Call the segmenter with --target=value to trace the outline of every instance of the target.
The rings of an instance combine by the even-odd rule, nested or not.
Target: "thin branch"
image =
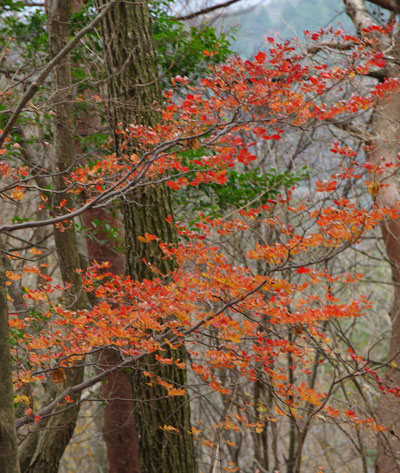
[[[349,43],[342,43],[331,41],[325,41],[327,42],[322,42],[318,43],[315,45],[310,46],[307,48],[307,52],[311,54],[315,54],[322,50],[322,51],[327,50],[332,50],[347,51],[353,48],[353,44]]]
[[[145,357],[149,354],[146,352],[139,355],[128,358],[117,365],[105,370],[97,375],[74,386],[69,386],[47,405],[38,411],[36,415],[42,417],[46,417],[52,414],[57,405],[65,400],[65,396],[75,393],[81,392],[86,389],[93,386],[107,377],[111,374],[133,366],[138,361]],[[182,333],[182,336],[174,335],[169,337],[164,333],[157,338],[156,341],[165,340],[160,345],[160,349],[164,348],[179,341],[189,334],[194,333],[202,326],[210,321],[228,309],[238,304],[250,296],[258,291],[267,283],[267,279],[263,279],[257,286],[250,290],[245,294],[225,303],[220,309],[206,318],[200,321],[192,327]],[[34,422],[34,415],[22,417],[16,420],[16,430],[25,425]]]
[[[21,99],[0,136],[0,148],[2,147],[11,130],[25,106],[33,97],[46,78],[49,74],[59,62],[62,59],[74,48],[85,35],[95,27],[108,12],[120,0],[111,0],[105,9],[93,19],[88,25],[78,32],[70,42],[52,59],[38,77],[37,80],[32,83]]]
[[[216,10],[219,9],[224,8],[240,1],[242,0],[229,0],[219,4],[199,10],[199,11],[191,13],[190,14],[181,16],[175,17],[175,20],[182,21],[184,21],[192,19],[198,16],[200,16]]]

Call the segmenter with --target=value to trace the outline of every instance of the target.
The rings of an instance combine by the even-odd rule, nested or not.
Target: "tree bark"
[[[0,371],[1,375],[0,380],[0,469],[1,473],[19,473],[17,438],[16,439],[12,377],[12,367],[10,351],[9,327],[8,318],[8,305],[5,281],[5,273],[1,253],[0,255]]]
[[[393,297],[390,314],[392,324],[388,357],[391,361],[385,373],[385,379],[391,385],[400,386],[400,249],[400,221],[387,219],[381,225],[382,234],[391,268],[393,287]],[[400,93],[394,93],[374,111],[372,129],[374,136],[374,149],[369,155],[369,159],[375,164],[397,164],[399,151],[398,140],[400,133]],[[391,394],[384,394],[378,403],[377,414],[379,421],[387,427],[389,431],[378,434],[378,440],[377,473],[400,472],[400,404],[399,399]],[[377,196],[377,202],[380,207],[400,205],[400,190],[397,176],[390,176],[391,170],[378,178],[383,184]],[[400,58],[400,53],[395,56]]]
[[[103,20],[102,29],[107,73],[109,74],[108,93],[111,127],[115,130],[120,123],[124,128],[132,122],[154,127],[160,117],[154,107],[154,102],[160,101],[155,51],[152,37],[149,11],[146,1],[132,2],[121,1]],[[133,371],[133,397],[135,401],[134,413],[139,439],[141,466],[143,473],[192,473],[194,469],[193,439],[188,432],[190,428],[190,410],[188,396],[167,398],[165,389],[155,383],[149,385],[149,378],[144,376],[142,370],[150,371],[180,387],[186,384],[186,372],[173,365],[158,366],[153,356],[148,356],[144,362]],[[173,213],[169,188],[163,184],[146,186],[129,194],[126,198],[135,204],[123,203],[123,209],[125,228],[126,254],[128,275],[137,280],[150,279],[155,276],[143,259],[155,266],[162,272],[166,273],[174,268],[174,261],[165,259],[157,242],[142,244],[137,237],[142,236],[147,232],[158,236],[162,241],[175,244],[177,240],[175,227],[164,220]],[[184,360],[185,352],[183,347],[165,355]],[[164,424],[171,425],[179,429],[179,433],[165,431],[161,429]],[[114,134],[115,150],[118,156],[120,150],[120,135]],[[107,4],[107,0],[96,0],[100,9]]]
[[[101,385],[101,395],[106,401],[103,408],[102,424],[105,450],[109,465],[105,467],[109,473],[140,473],[140,464],[139,449],[132,405],[133,395],[132,391],[131,374],[124,369],[109,376]],[[81,219],[87,234],[86,243],[89,262],[108,263],[106,271],[116,275],[126,275],[126,261],[123,249],[124,236],[122,216],[118,208],[112,208],[95,208],[83,213]],[[98,132],[102,125],[98,112],[90,109],[80,114],[77,121],[77,131],[80,136],[87,137]],[[117,348],[105,348],[100,354],[98,361],[99,369],[107,369],[118,364],[121,360],[121,356]],[[92,89],[88,89],[82,94],[88,99],[96,92]],[[89,294],[90,301],[95,305],[96,301],[95,295]],[[75,146],[77,154],[81,153],[80,145],[76,141]],[[110,228],[116,231],[116,238],[110,233]]]
[[[110,375],[102,386],[102,396],[107,400],[104,409],[103,435],[107,448],[107,453],[109,469],[109,473],[140,473],[140,463],[139,448],[135,426],[134,411],[132,407],[132,386],[129,374],[122,370]],[[100,356],[99,361],[100,366],[106,369],[116,365],[121,361],[121,356],[117,349],[108,348],[103,350]]]
[[[53,149],[54,167],[59,174],[53,181],[54,188],[57,192],[53,196],[52,208],[54,216],[62,214],[64,207],[69,208],[73,207],[71,196],[66,190],[63,176],[75,165],[74,143],[74,131],[71,70],[70,58],[67,54],[55,67],[53,81],[54,88],[53,101],[53,108],[55,113],[54,124],[54,145]],[[21,450],[20,461],[22,473],[53,473],[57,472],[61,458],[72,436],[79,411],[79,395],[72,395],[75,404],[60,406],[59,412],[55,412],[48,418],[39,423],[38,429],[31,434],[24,443]],[[86,295],[82,290],[80,276],[76,270],[80,268],[80,260],[73,221],[54,228],[55,244],[63,282],[71,285],[65,296],[65,302],[71,310],[80,310],[88,307]],[[55,57],[65,46],[69,40],[69,28],[72,5],[72,0],[51,0],[49,4],[49,41],[51,57]],[[55,387],[50,380],[46,383],[48,402],[68,386],[80,383],[83,379],[84,370],[83,366],[78,366],[68,371],[67,380]],[[67,204],[60,207],[60,202],[65,199]]]
[[[140,464],[139,449],[135,426],[134,413],[132,406],[133,393],[130,374],[123,370],[109,376],[101,386],[101,393],[106,402],[104,407],[103,426],[103,436],[106,447],[110,473],[140,473]],[[88,255],[91,262],[95,260],[99,263],[107,262],[110,266],[105,270],[116,275],[120,274],[124,275],[126,265],[125,256],[115,246],[119,244],[111,238],[109,233],[103,225],[107,224],[118,229],[119,239],[124,237],[119,219],[109,209],[101,209],[93,209],[83,214],[82,219],[86,228],[91,234],[87,241]],[[99,356],[98,363],[101,369],[107,369],[120,363],[121,356],[117,348],[105,348]],[[94,227],[93,222],[96,218],[98,222]]]
[[[133,373],[133,393],[135,400],[139,401],[136,406],[135,415],[139,439],[142,466],[145,473],[168,473],[172,472],[189,473],[194,471],[194,458],[192,437],[186,432],[190,431],[190,408],[188,396],[167,398],[165,388],[155,383],[149,383],[149,378],[143,375],[143,371],[147,371],[179,387],[186,386],[186,371],[178,368],[174,365],[159,365],[153,356],[148,356]],[[147,186],[139,192],[135,192],[132,198],[136,202],[140,203],[140,207],[124,205],[127,250],[127,261],[128,273],[137,280],[152,279],[154,274],[142,258],[149,262],[164,273],[173,269],[174,261],[165,258],[156,241],[145,244],[138,240],[138,236],[148,233],[155,234],[163,242],[176,243],[177,238],[172,226],[164,220],[173,213],[169,191],[164,185]],[[185,348],[181,347],[175,351],[170,350],[163,352],[163,356],[184,361],[186,357]],[[179,433],[160,430],[163,425],[171,425],[179,430]]]
[[[372,150],[367,153],[367,159],[374,164],[381,166],[389,165],[382,175],[372,177],[381,184],[375,200],[380,208],[398,206],[400,201],[400,189],[397,175],[390,166],[398,164],[400,125],[400,92],[395,92],[376,107],[373,113],[370,134],[374,137],[369,144]],[[393,291],[393,297],[390,315],[392,325],[388,358],[391,362],[385,373],[385,380],[391,385],[400,386],[400,235],[400,221],[387,219],[381,225],[382,234],[392,273]],[[378,439],[376,469],[377,473],[391,473],[400,472],[400,405],[399,398],[389,394],[383,394],[380,399],[376,410],[378,421],[387,427],[387,431],[378,433]],[[384,75],[389,78],[398,77],[400,73],[399,61],[400,57],[400,34],[395,31],[392,38],[379,37],[379,47],[388,56],[394,57],[394,61],[388,62],[384,70]],[[344,0],[347,12],[360,34],[375,22],[368,9],[364,0]],[[372,3],[388,8],[395,12],[400,12],[400,2],[390,0],[378,1],[373,0]]]

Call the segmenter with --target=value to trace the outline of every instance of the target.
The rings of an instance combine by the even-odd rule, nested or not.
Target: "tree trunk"
[[[58,216],[64,211],[60,203],[64,198],[67,202],[65,208],[73,208],[71,195],[66,192],[63,176],[75,163],[74,143],[74,132],[71,67],[69,54],[55,68],[53,79],[54,88],[53,101],[53,108],[55,113],[54,126],[54,167],[60,173],[53,181],[54,189],[58,192],[53,195],[52,209],[54,214]],[[56,473],[62,456],[72,436],[79,411],[79,403],[60,406],[59,412],[54,412],[48,420],[44,419],[39,424],[38,429],[31,434],[24,443],[20,456],[21,469],[23,473]],[[79,310],[87,308],[86,294],[82,291],[80,277],[76,270],[80,268],[80,262],[73,221],[54,228],[55,242],[63,283],[72,285],[65,295],[65,302],[71,310]],[[68,43],[70,34],[69,28],[72,4],[72,0],[50,0],[49,5],[49,41],[52,58]],[[68,371],[67,379],[57,387],[52,385],[52,381],[48,379],[46,394],[50,400],[69,385],[74,385],[79,383],[83,380],[84,368],[80,366]],[[70,396],[75,401],[79,401],[79,395]]]
[[[121,2],[103,19],[102,30],[107,72],[109,76],[108,89],[111,127],[115,130],[118,123],[125,127],[131,123],[153,126],[157,123],[159,116],[153,105],[155,101],[160,101],[160,97],[157,76],[157,65],[151,31],[150,17],[146,1],[138,2]],[[142,375],[142,370],[150,371],[178,386],[186,385],[186,372],[173,365],[158,366],[153,357],[149,356],[133,373],[133,397],[136,401],[134,412],[139,439],[141,465],[143,473],[192,473],[194,469],[194,457],[192,436],[187,432],[190,428],[190,409],[188,396],[167,398],[165,389],[155,383],[150,386],[147,377]],[[143,258],[164,273],[174,269],[174,262],[164,258],[157,242],[142,244],[137,237],[142,236],[147,232],[158,236],[162,241],[175,244],[177,240],[175,228],[165,220],[172,212],[170,189],[164,185],[150,185],[132,193],[127,197],[136,204],[123,204],[128,275],[137,280],[150,279],[155,276],[144,262]],[[162,356],[176,357],[184,361],[185,355],[184,347]],[[114,134],[115,150],[118,156],[120,149],[120,135]],[[179,433],[166,431],[161,429],[164,424],[171,425],[179,429]],[[98,8],[106,6],[107,0],[97,0]]]
[[[188,396],[167,398],[165,388],[155,383],[149,383],[149,378],[143,375],[143,371],[153,372],[157,376],[179,387],[186,386],[186,371],[178,368],[174,365],[159,365],[153,356],[148,356],[133,373],[133,391],[134,399],[139,400],[135,410],[136,423],[139,436],[140,450],[143,469],[144,473],[168,473],[172,472],[189,473],[194,471],[194,458],[192,437],[187,433],[190,429],[190,408]],[[174,261],[164,258],[157,242],[143,243],[139,241],[138,236],[148,233],[156,235],[162,242],[175,243],[177,238],[172,226],[164,220],[173,213],[169,190],[163,185],[145,187],[142,191],[133,193],[132,199],[141,206],[124,206],[124,215],[126,232],[128,273],[137,280],[154,278],[154,274],[144,262],[142,258],[151,263],[164,273],[173,269]],[[186,355],[184,346],[176,350],[163,352],[163,356],[185,361]],[[181,431],[172,433],[160,429],[164,425],[171,425]]]
[[[374,164],[382,166],[389,165],[382,175],[371,177],[382,185],[376,196],[376,201],[379,207],[393,207],[400,204],[400,190],[398,177],[390,166],[398,164],[400,125],[400,92],[394,92],[374,109],[370,133],[374,136],[370,143],[371,151],[367,153],[367,159]],[[392,361],[386,371],[385,378],[390,385],[400,386],[400,235],[400,221],[388,219],[381,224],[381,228],[384,242],[391,269],[394,294],[390,314],[392,326],[388,359]],[[376,412],[379,422],[387,427],[387,431],[378,433],[378,443],[376,467],[376,473],[391,473],[400,472],[400,405],[399,398],[389,394],[383,394],[379,400]],[[378,45],[385,55],[395,59],[388,62],[383,72],[386,77],[398,77],[400,73],[399,63],[400,55],[400,38],[398,30],[394,30],[392,38],[380,36]],[[369,11],[364,0],[344,0],[347,12],[361,36],[364,30],[376,23]],[[395,13],[399,6],[396,2],[383,2],[372,0],[372,2],[390,9]]]
[[[400,222],[396,220],[388,220],[381,223],[382,234],[391,268],[393,287],[393,299],[390,314],[392,325],[388,358],[391,362],[385,373],[385,379],[391,385],[400,386],[400,249]],[[400,132],[400,93],[395,93],[374,111],[372,130],[374,135],[374,148],[369,157],[374,164],[398,164],[398,139]],[[387,427],[389,431],[378,434],[377,473],[400,472],[400,405],[399,398],[389,394],[384,394],[378,403],[377,414],[379,421]],[[400,203],[400,191],[396,176],[390,176],[391,170],[378,178],[383,184],[377,196],[377,202],[380,207],[392,207]],[[400,57],[400,53],[396,57]]]
[[[8,306],[5,282],[5,273],[3,265],[2,255],[0,253],[0,371],[1,375],[0,380],[0,469],[1,473],[19,473],[17,442],[15,427],[15,423],[12,380],[12,366],[10,352],[9,328],[8,319]]]

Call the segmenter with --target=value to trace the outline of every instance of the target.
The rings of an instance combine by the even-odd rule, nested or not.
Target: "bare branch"
[[[180,21],[184,21],[192,19],[198,16],[200,16],[216,10],[219,9],[224,8],[240,1],[242,0],[229,0],[219,4],[199,10],[199,11],[191,13],[187,15],[186,15],[175,17],[176,20]]]
[[[45,7],[45,2],[40,2],[28,1],[24,1],[23,4],[24,6],[33,7]]]
[[[344,43],[329,41],[325,41],[327,42],[321,42],[314,45],[308,47],[307,50],[310,54],[315,54],[322,50],[326,50],[329,49],[334,50],[345,51],[349,50],[353,48],[353,44],[349,43]]]
[[[64,401],[65,396],[82,391],[93,386],[107,377],[111,374],[119,371],[123,369],[132,367],[135,363],[148,355],[148,353],[142,353],[142,354],[128,358],[117,365],[114,365],[93,377],[86,380],[74,386],[69,386],[47,405],[38,411],[37,415],[42,417],[51,415],[58,404]],[[258,291],[267,283],[267,279],[263,279],[257,286],[235,299],[225,302],[221,308],[206,318],[200,321],[192,327],[182,333],[182,338],[176,334],[169,337],[164,333],[155,339],[158,341],[164,340],[160,345],[160,349],[167,347],[170,343],[174,344],[184,337],[195,332],[201,327],[228,309],[233,307],[246,299],[250,296]],[[19,428],[34,421],[33,416],[25,416],[16,420],[16,428]]]
[[[398,0],[368,0],[372,3],[379,6],[389,10],[395,13],[400,13],[400,1]]]
[[[37,80],[32,83],[21,99],[0,136],[0,148],[2,147],[11,130],[25,106],[33,97],[37,91],[49,74],[59,62],[63,58],[72,50],[81,39],[83,37],[96,26],[107,13],[119,0],[111,0],[105,9],[100,13],[85,27],[78,32],[74,37],[48,64],[38,77]]]

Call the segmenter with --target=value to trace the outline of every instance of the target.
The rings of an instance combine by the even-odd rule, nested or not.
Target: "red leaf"
[[[266,61],[267,56],[265,52],[260,51],[255,57],[255,58],[258,63],[262,63]]]
[[[166,183],[169,187],[176,191],[177,190],[181,187],[175,182],[170,180],[169,179]]]

